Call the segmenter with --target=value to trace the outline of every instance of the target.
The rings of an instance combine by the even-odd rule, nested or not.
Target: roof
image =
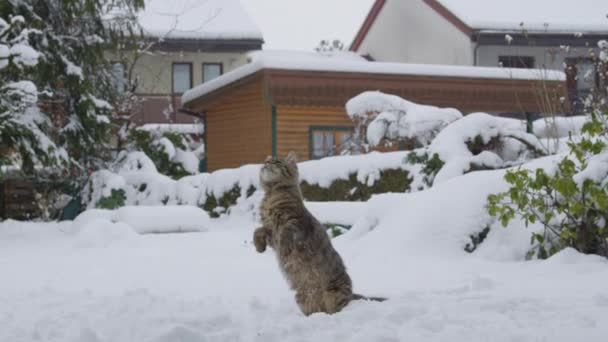
[[[220,39],[224,40],[237,39],[249,39],[262,40],[263,36],[261,31],[242,6],[239,0],[145,0],[145,9],[138,14],[138,20],[146,36],[173,39]]]
[[[480,31],[511,31],[518,32],[524,29],[540,33],[559,33],[570,32],[593,33],[608,33],[608,20],[605,16],[608,12],[608,1],[602,0],[580,0],[572,1],[534,0],[433,0],[438,2],[472,29]]]
[[[608,34],[608,20],[605,16],[608,12],[608,1],[600,0],[588,0],[566,1],[556,5],[557,0],[513,0],[509,1],[497,0],[421,0],[467,35],[476,32],[521,32],[525,28],[528,32],[549,34],[572,33]],[[351,45],[350,51],[357,51],[388,0],[376,0]]]
[[[439,65],[415,64],[376,62],[370,62],[352,52],[343,52],[331,55],[309,52],[277,51],[257,51],[249,54],[250,62],[219,77],[195,87],[183,94],[182,101],[183,105],[212,92],[264,69],[300,71],[356,73],[365,74],[426,76],[462,78],[502,79],[525,80],[542,80],[565,81],[566,76],[563,72],[537,69],[516,69],[492,67],[482,67]]]

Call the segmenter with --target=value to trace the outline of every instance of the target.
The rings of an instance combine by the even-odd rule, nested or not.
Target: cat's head
[[[297,165],[297,155],[293,152],[289,152],[285,158],[279,157],[267,157],[264,164],[261,169],[260,174],[260,181],[265,190],[277,185],[298,185],[299,175]]]

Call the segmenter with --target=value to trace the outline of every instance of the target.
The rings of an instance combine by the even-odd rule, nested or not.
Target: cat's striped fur
[[[265,193],[260,209],[263,226],[254,231],[254,243],[257,251],[263,253],[268,245],[276,252],[280,268],[292,289],[296,291],[295,300],[305,316],[317,312],[336,313],[346,306],[351,300],[361,299],[384,300],[380,298],[369,298],[352,293],[352,283],[340,256],[333,247],[324,226],[305,208],[299,186],[299,178],[297,166],[297,157],[291,151],[286,158],[268,158],[260,171],[260,181]]]

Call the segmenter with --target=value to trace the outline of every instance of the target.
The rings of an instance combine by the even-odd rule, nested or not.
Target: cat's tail
[[[379,297],[369,297],[362,295],[354,293],[353,292],[351,299],[352,300],[362,300],[373,301],[382,302],[387,300],[387,298]]]

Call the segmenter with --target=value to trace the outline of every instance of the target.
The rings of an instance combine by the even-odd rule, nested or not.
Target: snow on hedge
[[[520,120],[496,117],[485,113],[474,113],[468,115],[449,126],[439,133],[428,148],[429,154],[437,154],[445,164],[434,179],[436,183],[462,174],[474,167],[495,169],[521,163],[531,158],[533,151],[544,151],[545,149],[535,136],[525,132],[525,128]],[[488,149],[484,149],[484,145],[493,145]],[[477,147],[480,151],[474,151]]]
[[[82,196],[88,208],[96,208],[102,199],[111,197],[121,190],[124,194],[124,205],[135,206],[186,205],[202,206],[211,195],[217,200],[235,189],[239,190],[236,207],[231,209],[247,212],[255,211],[262,194],[259,183],[259,170],[262,165],[246,165],[238,168],[218,170],[212,173],[205,173],[174,180],[158,173],[151,160],[142,152],[134,152],[129,154],[122,164],[117,167],[115,172],[108,170],[101,170],[92,174]],[[403,162],[408,151],[388,153],[373,152],[365,155],[333,157],[299,163],[301,181],[325,187],[329,187],[333,181],[340,179],[347,180],[354,173],[358,181],[371,186],[379,179],[381,170],[392,169],[412,170],[416,168]]]
[[[394,95],[387,94],[377,91],[367,91],[353,98],[346,103],[346,110],[349,117],[360,125],[366,126],[366,135],[367,141],[372,147],[378,146],[383,139],[393,140],[406,139],[414,139],[421,145],[428,145],[437,134],[441,130],[451,123],[463,117],[461,112],[452,108],[440,108],[433,106],[416,104]]]

